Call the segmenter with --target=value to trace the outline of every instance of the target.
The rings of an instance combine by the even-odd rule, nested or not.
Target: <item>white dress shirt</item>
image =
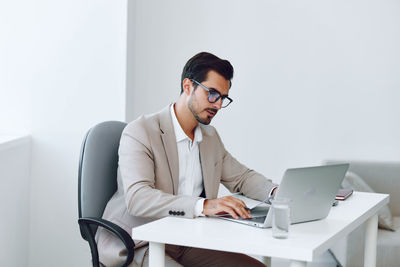
[[[179,178],[178,195],[199,196],[204,189],[202,171],[200,162],[199,145],[198,145],[202,140],[202,133],[199,125],[197,126],[194,132],[194,137],[193,141],[185,134],[176,117],[176,116],[173,104],[170,109],[177,145],[179,164]],[[201,198],[196,203],[194,212],[195,216],[205,216],[202,213],[205,198]],[[271,196],[276,186],[270,190],[269,196]]]
[[[199,144],[202,140],[202,133],[199,125],[195,128],[193,141],[185,134],[176,117],[174,109],[174,105],[171,105],[171,114],[177,145],[179,164],[179,178],[178,195],[199,196],[204,189],[202,171],[200,161]],[[205,216],[201,213],[203,212],[204,197],[196,202],[195,209],[195,216]]]

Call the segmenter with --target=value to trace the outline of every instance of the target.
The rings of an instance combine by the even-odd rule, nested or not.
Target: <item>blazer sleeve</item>
[[[262,201],[266,199],[273,188],[277,186],[277,184],[272,183],[272,181],[261,174],[253,170],[248,168],[235,159],[225,148],[217,132],[216,132],[220,145],[222,148],[222,158],[221,162],[222,166],[221,183],[225,185],[231,192],[240,192],[244,195],[248,197]]]
[[[189,196],[178,196],[164,192],[155,187],[155,170],[154,157],[148,136],[144,127],[139,121],[130,124],[126,127],[121,137],[119,152],[119,168],[124,190],[126,206],[130,215],[155,219],[173,215],[181,217],[191,218],[195,218],[194,211],[195,203],[200,198]]]

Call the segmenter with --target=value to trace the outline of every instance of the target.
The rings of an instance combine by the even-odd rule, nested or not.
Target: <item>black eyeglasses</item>
[[[214,103],[218,101],[221,97],[222,101],[221,107],[224,108],[228,106],[233,100],[227,95],[221,95],[218,91],[214,89],[210,89],[205,86],[199,82],[193,79],[189,79],[194,82],[200,86],[205,90],[209,92],[208,99],[208,100],[210,103]]]

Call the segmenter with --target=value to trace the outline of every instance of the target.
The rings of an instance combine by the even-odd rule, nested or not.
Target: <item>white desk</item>
[[[335,242],[344,237],[367,220],[367,229],[365,247],[365,261],[364,266],[369,267],[376,265],[377,213],[380,208],[389,202],[389,195],[382,194],[355,192],[348,200],[340,202],[338,206],[332,208],[330,214],[326,219],[312,222],[291,225],[288,239],[273,239],[271,233],[271,229],[262,229],[214,218],[205,218],[187,219],[168,217],[134,228],[131,232],[135,239],[150,241],[150,256],[149,260],[150,266],[164,267],[165,244],[171,244],[235,252],[254,255],[291,259],[291,266],[306,266],[306,262],[312,261],[319,255],[331,247]]]

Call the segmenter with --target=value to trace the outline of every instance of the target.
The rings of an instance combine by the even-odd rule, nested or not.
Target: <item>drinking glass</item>
[[[279,197],[271,201],[272,205],[271,207],[272,209],[272,235],[274,238],[283,239],[287,238],[289,233],[290,219],[290,203],[292,201],[288,198]]]

